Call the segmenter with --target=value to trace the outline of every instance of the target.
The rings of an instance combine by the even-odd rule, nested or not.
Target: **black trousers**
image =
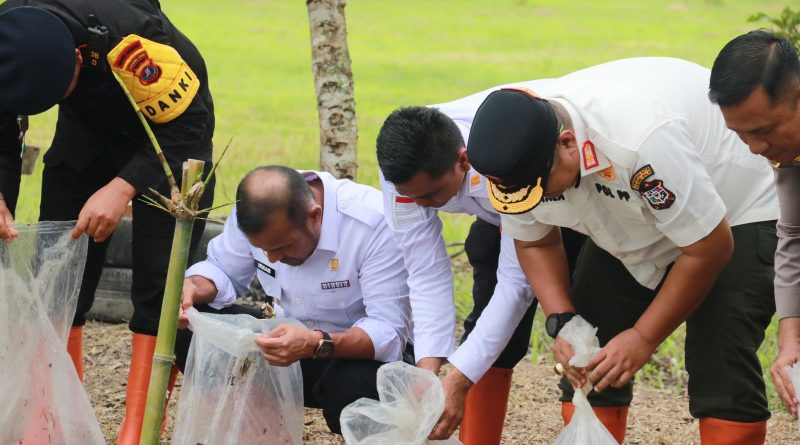
[[[166,213],[140,202],[138,197],[133,200],[132,241],[132,283],[131,296],[134,312],[129,325],[132,332],[155,336],[157,333],[166,276],[175,224],[174,219]],[[61,221],[76,220],[84,204],[97,191],[113,179],[122,167],[110,156],[104,153],[99,156],[84,171],[75,171],[63,162],[54,166],[45,165],[42,183],[42,195],[39,221]],[[73,323],[74,327],[85,325],[85,315],[91,308],[102,270],[110,238],[100,243],[90,240],[76,314]],[[197,220],[193,229],[190,258],[196,249],[205,226],[205,220]],[[208,208],[213,201],[214,187],[213,182],[207,188],[200,202],[200,208]],[[168,187],[165,182],[157,190],[169,197]],[[180,184],[180,171],[175,179]],[[207,161],[206,172],[212,166]]]
[[[773,288],[773,258],[776,247],[775,220],[732,227],[735,246],[733,256],[721,273],[705,300],[686,322],[685,360],[689,378],[688,388],[690,413],[697,418],[710,417],[739,422],[758,422],[769,418],[765,387],[757,351],[764,339],[765,331],[775,310]],[[572,291],[572,300],[579,314],[596,327],[601,346],[622,331],[631,328],[651,303],[657,292],[640,285],[628,272],[621,262],[589,240],[585,244],[579,260]],[[622,388],[608,388],[601,393],[592,392],[588,398],[593,406],[627,406],[632,401],[632,383]],[[561,401],[569,401],[572,397],[572,388],[564,378],[560,385],[563,392]]]
[[[500,251],[500,228],[477,217],[471,226],[465,242],[465,251],[473,271],[473,296],[474,304],[472,312],[464,319],[464,328],[465,332],[462,338],[462,343],[466,340],[476,324],[479,317],[488,304],[494,292],[497,282],[497,273]],[[527,353],[530,340],[533,321],[537,305],[535,301],[528,309],[517,327],[504,350],[492,366],[505,369],[512,369]],[[568,229],[562,229],[562,235],[570,267],[571,276],[585,236]]]

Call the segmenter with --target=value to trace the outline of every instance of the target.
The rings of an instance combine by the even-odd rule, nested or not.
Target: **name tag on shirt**
[[[343,280],[339,281],[325,282],[321,283],[321,288],[324,290],[329,290],[333,289],[346,288],[351,286],[349,280]]]
[[[276,277],[276,273],[275,269],[257,260],[254,260],[255,265],[257,268],[259,270],[274,278]]]

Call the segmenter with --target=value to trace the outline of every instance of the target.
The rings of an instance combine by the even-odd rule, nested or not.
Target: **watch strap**
[[[578,314],[570,312],[562,313],[551,314],[547,319],[553,319],[555,323],[554,332],[547,332],[548,335],[555,339],[558,335],[565,324],[574,318]]]

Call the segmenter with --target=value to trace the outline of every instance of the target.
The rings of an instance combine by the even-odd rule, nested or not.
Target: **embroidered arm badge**
[[[651,207],[657,210],[661,210],[669,208],[675,201],[675,195],[672,191],[665,187],[663,181],[659,179],[648,181],[644,181],[655,173],[652,167],[648,164],[635,172],[632,177],[630,183],[632,189],[638,192],[647,199]]]
[[[169,122],[182,114],[192,101],[200,87],[200,81],[174,48],[134,35],[129,35],[110,51],[107,57],[109,65],[121,79],[143,113],[152,121],[159,124]]]

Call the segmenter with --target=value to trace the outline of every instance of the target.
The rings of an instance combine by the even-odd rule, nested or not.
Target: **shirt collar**
[[[570,116],[579,150],[580,166],[580,176],[584,177],[607,168],[611,166],[611,162],[599,148],[588,138],[586,125],[581,116],[568,101],[561,99],[550,99],[557,102],[565,108]]]
[[[341,183],[329,173],[325,172],[307,171],[302,173],[308,182],[318,178],[322,181],[323,191],[323,210],[322,223],[319,240],[315,249],[315,253],[319,250],[329,251],[334,253],[338,251],[338,246],[339,236],[338,229],[340,218],[337,199],[337,191]]]

